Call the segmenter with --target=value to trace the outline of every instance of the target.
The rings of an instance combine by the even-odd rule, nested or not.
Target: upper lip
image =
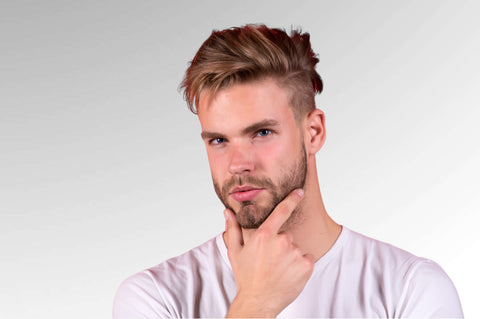
[[[230,193],[231,194],[238,192],[243,192],[253,190],[261,189],[261,188],[245,185],[241,186],[238,186],[233,189]]]

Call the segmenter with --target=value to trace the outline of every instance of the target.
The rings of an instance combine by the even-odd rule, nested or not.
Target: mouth
[[[264,188],[257,188],[250,186],[245,185],[243,186],[239,186],[234,188],[229,195],[235,200],[239,202],[249,201],[254,199],[263,189]]]

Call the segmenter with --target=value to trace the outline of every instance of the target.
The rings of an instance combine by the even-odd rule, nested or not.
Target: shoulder
[[[138,318],[161,317],[166,318],[170,317],[167,307],[161,306],[162,294],[155,285],[153,278],[149,274],[145,269],[144,271],[137,273],[123,281],[117,290],[114,300],[113,309],[113,318]]]
[[[344,247],[345,253],[356,263],[360,262],[369,266],[368,268],[385,276],[391,276],[392,278],[405,279],[408,274],[413,274],[419,269],[426,267],[434,268],[433,265],[436,265],[434,272],[443,272],[439,266],[432,261],[425,258],[419,257],[405,250],[385,242],[375,239],[369,237],[345,228],[346,236]]]
[[[426,259],[421,259],[409,267],[408,271],[405,276],[402,295],[399,301],[399,315],[403,317],[424,317],[463,318],[463,313],[458,295],[454,284],[442,268],[436,262]]]
[[[157,285],[163,286],[165,290],[174,292],[175,289],[184,289],[186,285],[195,285],[203,277],[214,274],[217,270],[218,266],[224,264],[222,261],[223,257],[221,243],[223,243],[222,236],[219,235],[185,253],[176,257],[169,259],[158,265],[150,268],[144,271],[148,274]]]
[[[183,254],[165,261],[155,266],[137,273],[131,276],[121,283],[115,296],[113,310],[113,318],[153,318],[178,317],[177,311],[181,308],[183,300],[178,297],[183,295],[186,290],[191,288],[203,276],[201,273],[207,271],[212,271],[212,267],[221,256],[216,243],[218,236]]]
[[[455,286],[442,268],[432,260],[416,256],[409,252],[384,242],[368,237],[347,229],[349,236],[347,250],[357,259],[357,263],[361,261],[367,270],[381,287],[384,291],[389,289],[395,309],[395,315],[401,317],[463,317],[461,306]]]
[[[405,250],[399,248],[388,243],[375,239],[369,237],[346,228],[344,228],[348,238],[346,241],[346,249],[350,251],[353,255],[352,258],[357,258],[373,260],[378,264],[382,264],[382,268],[386,266],[391,267],[401,267],[415,262],[421,259]]]

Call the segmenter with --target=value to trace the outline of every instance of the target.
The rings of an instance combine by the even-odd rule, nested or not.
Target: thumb
[[[232,252],[236,252],[242,248],[243,242],[243,237],[241,228],[236,219],[236,217],[232,211],[228,209],[224,209],[224,213],[226,224],[226,231],[225,229],[227,249]]]

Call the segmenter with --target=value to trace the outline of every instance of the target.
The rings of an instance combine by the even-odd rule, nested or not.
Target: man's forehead
[[[289,104],[290,104],[291,96],[292,93],[290,89],[279,85],[277,79],[270,77],[265,77],[263,78],[257,79],[245,82],[236,83],[225,87],[215,88],[206,88],[202,89],[198,97],[197,104],[197,113],[201,113],[201,109],[209,109],[211,105],[217,101],[219,97],[222,98],[230,92],[236,89],[243,88],[257,91],[257,93],[267,90],[276,90],[276,96],[281,95],[286,97]]]

